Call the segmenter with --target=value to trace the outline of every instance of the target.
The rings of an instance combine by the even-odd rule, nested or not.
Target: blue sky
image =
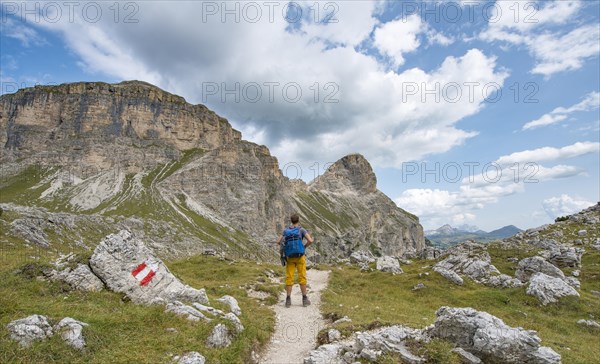
[[[1,2],[0,71],[1,93],[10,93],[21,87],[88,80],[114,82],[133,79],[144,80],[184,97],[191,103],[203,103],[225,117],[249,140],[268,146],[289,178],[297,176],[295,165],[302,167],[302,179],[311,180],[318,162],[319,169],[349,153],[362,153],[374,165],[379,188],[405,209],[419,215],[426,230],[448,223],[476,225],[488,231],[511,223],[525,229],[553,221],[554,217],[578,211],[600,200],[599,174],[600,104],[600,2],[594,1],[393,1],[199,2]]]

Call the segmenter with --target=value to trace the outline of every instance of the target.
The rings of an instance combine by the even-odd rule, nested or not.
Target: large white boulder
[[[399,262],[396,258],[389,256],[378,257],[376,264],[376,269],[383,272],[396,273],[403,273],[402,268],[401,270]]]
[[[539,272],[531,277],[529,285],[526,291],[527,294],[537,297],[543,305],[556,302],[562,297],[569,296],[575,296],[579,297],[579,293],[566,282],[562,279],[549,276],[543,273]]]
[[[515,274],[516,278],[524,282],[529,281],[532,276],[537,273],[540,272],[552,277],[563,279],[566,278],[564,274],[560,269],[544,259],[544,258],[539,256],[536,256],[523,259],[518,263],[517,269]]]
[[[94,273],[103,280],[111,290],[125,294],[135,303],[143,304],[166,303],[176,301],[187,301],[208,304],[208,299],[204,289],[196,289],[184,284],[175,277],[161,260],[139,239],[126,230],[122,230],[118,233],[107,236],[96,248],[90,260],[90,265]]]

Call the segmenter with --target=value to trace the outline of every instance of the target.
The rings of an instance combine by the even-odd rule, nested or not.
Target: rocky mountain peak
[[[376,185],[377,181],[375,174],[370,164],[362,154],[351,154],[342,158],[329,167],[325,173],[316,180],[314,182],[311,187],[318,189],[334,192],[351,191],[365,193],[373,193],[377,191]]]
[[[418,256],[426,244],[418,218],[401,209],[390,199],[376,189],[376,178],[368,161],[359,154],[349,155],[336,162],[318,179],[307,187],[300,181],[290,181],[282,174],[277,160],[266,147],[242,140],[240,132],[232,128],[228,121],[202,105],[190,105],[184,99],[145,82],[127,81],[116,84],[86,82],[29,88],[0,97],[0,162],[7,172],[0,178],[0,188],[15,192],[1,194],[0,203],[13,203],[34,209],[40,206],[52,206],[53,212],[67,213],[79,221],[94,219],[108,230],[125,221],[144,221],[143,226],[161,226],[164,230],[153,232],[161,248],[174,254],[190,249],[244,252],[266,260],[275,255],[270,243],[276,239],[292,210],[301,213],[305,227],[319,237],[319,250],[310,258],[316,261],[351,255],[354,250],[369,249],[380,255],[401,256]],[[40,238],[40,245],[49,246],[50,242]],[[129,227],[134,232],[149,232]]]

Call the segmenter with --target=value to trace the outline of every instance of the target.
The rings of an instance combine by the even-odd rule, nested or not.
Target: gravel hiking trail
[[[294,285],[292,293],[292,306],[288,308],[284,306],[286,294],[282,292],[279,298],[279,302],[273,307],[277,318],[275,331],[265,352],[260,359],[260,364],[301,364],[310,351],[314,349],[317,343],[317,333],[327,325],[320,312],[321,300],[321,292],[326,288],[330,271],[321,271],[312,269],[307,271],[308,296],[311,301],[311,305],[307,307],[302,307],[302,296],[298,285]]]

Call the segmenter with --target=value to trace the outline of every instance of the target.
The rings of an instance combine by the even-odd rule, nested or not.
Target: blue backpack
[[[284,245],[284,252],[286,257],[299,257],[305,255],[305,250],[301,234],[301,229],[300,225],[295,227],[291,226],[284,230],[283,235],[285,244]]]

